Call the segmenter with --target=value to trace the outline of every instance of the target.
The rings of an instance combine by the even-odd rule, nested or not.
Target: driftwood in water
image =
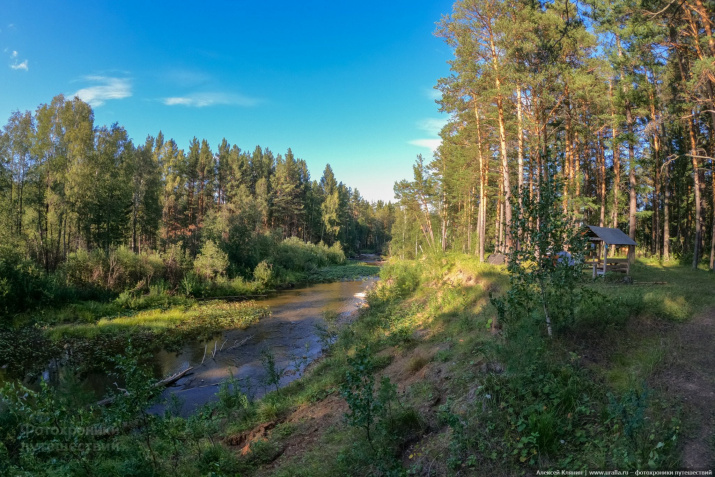
[[[253,295],[224,296],[206,297],[195,298],[196,301],[216,300],[223,301],[237,301],[248,300],[258,298],[265,298],[269,296],[266,294],[255,294]],[[268,293],[276,291],[274,290],[267,290]]]
[[[195,369],[191,366],[184,370],[175,374],[153,384],[153,387],[159,388],[169,386],[177,381],[183,377],[192,370]],[[109,405],[114,401],[116,397],[112,396],[113,397],[106,398],[97,402],[96,405],[101,406]],[[125,389],[117,388],[123,391],[127,395],[129,394]]]
[[[159,388],[169,386],[177,381],[194,369],[194,367],[190,366],[185,370],[168,377],[154,384],[153,387]],[[226,349],[228,351],[241,346],[254,337],[250,334],[249,336],[240,341],[236,340],[233,345]],[[109,405],[117,398],[113,396],[97,402],[96,405],[101,406]],[[212,355],[214,359],[216,354],[222,351],[225,344],[226,344],[227,340],[222,344],[221,349],[217,349],[217,343],[216,341]],[[206,355],[208,343],[206,344],[204,354],[201,365],[203,365]],[[121,391],[126,395],[130,394],[126,390],[117,386],[117,387]]]

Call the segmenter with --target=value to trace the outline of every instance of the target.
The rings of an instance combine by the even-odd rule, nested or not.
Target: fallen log
[[[175,374],[153,384],[153,387],[159,388],[160,387],[165,387],[169,386],[177,381],[186,375],[192,370],[194,369],[192,365],[185,370]],[[105,406],[110,404],[114,402],[116,396],[112,396],[104,399],[97,402],[96,405],[101,406]],[[127,396],[129,393],[125,390],[123,390]]]
[[[219,300],[217,301],[236,301],[249,300],[257,298],[265,298],[269,296],[266,294],[255,294],[253,295],[224,296],[204,297],[195,298],[196,301]],[[275,292],[275,290],[267,290],[267,292]]]

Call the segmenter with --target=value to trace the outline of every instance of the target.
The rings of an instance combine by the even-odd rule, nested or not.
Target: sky
[[[4,124],[14,110],[34,110],[41,104],[50,102],[55,95],[78,96],[93,106],[96,126],[117,123],[124,127],[137,145],[160,131],[186,149],[191,138],[206,139],[215,151],[222,138],[250,152],[258,145],[284,155],[288,148],[307,162],[312,179],[320,180],[326,163],[330,163],[338,180],[359,191],[366,200],[393,200],[393,182],[412,177],[412,165],[419,153],[428,159],[439,142],[438,132],[447,119],[434,101],[439,97],[434,87],[440,77],[449,76],[450,48],[433,33],[442,15],[450,13],[452,1],[397,0],[352,2],[318,1],[250,1],[168,2],[152,1],[0,0],[0,124]]]

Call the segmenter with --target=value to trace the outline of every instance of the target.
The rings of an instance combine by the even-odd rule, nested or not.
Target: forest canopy
[[[563,210],[575,220],[592,225],[621,228],[639,243],[639,253],[668,260],[674,257],[695,267],[709,258],[709,269],[715,265],[715,189],[713,185],[715,162],[715,44],[712,6],[697,0],[680,2],[648,1],[527,2],[492,0],[460,0],[439,23],[436,32],[452,49],[451,75],[438,81],[441,110],[451,116],[441,132],[442,143],[432,160],[417,158],[413,180],[394,185],[402,212],[397,214],[392,251],[409,258],[423,250],[458,250],[480,255],[489,250],[505,251],[511,246],[512,202],[518,191],[534,196],[551,169],[563,180]]]
[[[31,300],[32,291],[47,295],[49,284],[30,286],[29,281],[54,273],[63,282],[82,276],[82,285],[102,284],[116,290],[116,268],[134,268],[132,254],[142,254],[141,266],[148,270],[150,261],[163,261],[162,269],[167,281],[178,284],[175,270],[192,268],[191,263],[196,258],[196,275],[208,279],[227,273],[231,277],[253,278],[256,267],[268,258],[287,268],[297,260],[280,259],[288,253],[329,256],[334,251],[356,254],[363,250],[380,252],[389,241],[394,207],[387,202],[368,203],[358,192],[338,180],[328,164],[319,180],[311,180],[306,161],[295,157],[291,149],[280,155],[259,146],[249,152],[224,139],[215,147],[194,137],[185,150],[159,132],[156,137],[149,136],[142,144],[135,144],[123,127],[116,123],[109,126],[95,126],[92,107],[78,98],[70,99],[58,94],[50,103],[40,105],[35,112],[14,112],[0,132],[0,297]],[[325,251],[301,248],[297,241],[281,243],[292,238],[308,244],[324,244]],[[310,261],[311,266],[328,263],[323,258]],[[162,259],[149,257],[151,253],[162,253]],[[273,266],[273,262],[262,265],[264,270]],[[132,288],[136,282],[123,284]]]

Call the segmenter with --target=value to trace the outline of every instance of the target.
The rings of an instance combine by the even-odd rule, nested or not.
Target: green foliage
[[[146,294],[159,296],[150,286],[166,281],[166,295],[222,296],[248,289],[253,292],[270,281],[270,286],[307,281],[306,273],[346,262],[342,245],[351,252],[366,248],[381,250],[388,241],[394,208],[381,202],[373,205],[335,178],[328,165],[323,182],[311,181],[305,160],[296,158],[289,149],[283,157],[259,146],[250,154],[223,140],[216,155],[205,140],[193,139],[187,151],[180,150],[173,139],[148,137],[143,145],[135,145],[121,125],[95,126],[92,108],[82,100],[59,95],[33,112],[14,112],[0,134],[0,314],[5,315],[82,300],[110,300],[123,292],[121,306],[134,307],[133,301]],[[224,278],[250,280],[256,267],[263,261],[273,267],[273,277],[253,287],[220,280]]]
[[[345,256],[339,241],[328,247],[322,242],[317,245],[304,242],[296,237],[291,237],[278,244],[271,258],[271,262],[280,269],[288,271],[305,272],[310,272],[329,265],[341,265],[345,263]]]
[[[442,418],[454,431],[451,447],[450,465],[457,468],[474,456],[473,464],[483,468],[509,466],[514,474],[522,466],[542,468],[570,468],[574,469],[614,467],[628,469],[661,468],[672,463],[678,431],[678,422],[651,413],[647,427],[644,420],[647,410],[646,393],[630,390],[621,399],[602,392],[602,384],[589,372],[579,368],[575,361],[554,358],[552,345],[533,333],[533,326],[510,336],[510,340],[497,350],[496,356],[506,363],[506,372],[486,375],[477,391],[476,400],[463,415],[455,413],[449,403],[441,407]]]
[[[213,438],[218,429],[217,421],[229,417],[239,420],[245,418],[249,405],[244,395],[239,392],[233,380],[220,388],[218,402],[201,410],[188,419],[173,416],[168,412],[163,415],[149,414],[148,410],[161,390],[155,386],[146,369],[138,364],[141,357],[130,348],[126,349],[127,357],[115,357],[117,390],[110,396],[112,405],[102,406],[94,404],[91,397],[78,391],[76,380],[66,377],[61,386],[53,387],[42,381],[35,391],[16,384],[6,384],[0,390],[0,421],[3,431],[0,435],[0,471],[9,475],[159,475],[237,475],[276,456],[275,450],[256,448],[248,462],[239,462],[233,452]]]
[[[383,282],[387,283],[391,293],[396,297],[405,298],[415,290],[420,285],[422,277],[422,269],[419,263],[407,261],[395,261],[387,264],[383,266],[380,272],[380,277]]]
[[[264,260],[259,263],[254,270],[253,276],[256,281],[260,283],[264,286],[268,286],[272,281],[273,277],[272,267]]]
[[[581,267],[586,252],[587,239],[580,227],[564,214],[561,193],[563,186],[560,180],[549,176],[541,181],[538,195],[516,193],[513,202],[513,214],[512,236],[515,246],[509,254],[508,268],[511,286],[505,298],[493,298],[492,302],[497,308],[500,320],[506,323],[521,319],[535,312],[543,313],[549,335],[552,335],[552,323],[561,325],[573,322],[580,295],[579,289],[583,279]]]
[[[194,262],[194,270],[199,276],[208,281],[217,277],[225,274],[229,264],[228,257],[226,253],[221,250],[213,241],[207,241],[201,249]]]
[[[21,253],[11,244],[2,243],[0,247],[0,316],[28,308],[38,301],[43,301],[48,284],[46,279],[34,263],[25,259]]]
[[[315,330],[321,345],[322,350],[324,353],[328,352],[337,339],[340,330],[337,322],[338,314],[334,312],[323,312],[323,318],[324,324],[318,323],[315,326]]]
[[[227,417],[233,417],[237,414],[244,412],[248,409],[249,403],[247,396],[240,391],[239,386],[240,382],[231,375],[231,377],[219,384],[218,401],[216,408],[218,413]]]
[[[276,392],[279,392],[280,381],[283,376],[285,370],[277,367],[277,365],[274,354],[270,348],[264,348],[261,352],[261,362],[266,374],[264,382],[265,386],[273,386]]]
[[[70,254],[67,260],[60,270],[70,285],[80,288],[90,288],[95,287],[117,293],[130,288],[136,290],[147,289],[152,281],[164,278],[165,266],[162,258],[158,254],[152,253],[135,254],[124,246],[111,250],[108,254],[98,249],[89,252],[82,250]]]
[[[53,343],[42,331],[36,328],[23,328],[19,330],[9,329],[0,329],[0,362],[2,362],[8,377],[22,379],[28,376],[34,378],[40,375],[50,361],[50,360],[59,356],[61,348],[57,343]]]
[[[392,408],[397,397],[395,385],[390,382],[389,378],[383,377],[380,382],[380,386],[376,393],[373,373],[376,367],[371,351],[368,347],[362,347],[356,351],[355,357],[348,358],[348,369],[345,374],[344,381],[340,388],[341,394],[348,404],[349,412],[345,415],[347,422],[351,425],[365,430],[367,439],[371,447],[373,446],[374,428],[381,423],[392,416]]]
[[[647,389],[641,390],[630,389],[619,397],[608,392],[607,422],[613,435],[613,441],[607,451],[607,455],[617,467],[627,469],[661,469],[671,466],[676,462],[673,455],[676,448],[679,434],[679,422],[675,417],[668,422],[654,415],[648,415],[649,404],[651,392]]]

